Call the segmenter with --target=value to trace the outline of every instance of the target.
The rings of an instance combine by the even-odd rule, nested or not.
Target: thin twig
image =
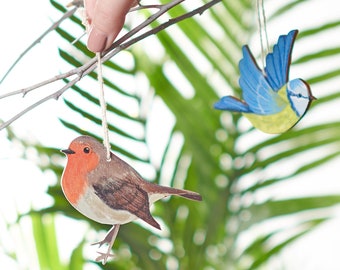
[[[11,96],[19,94],[25,95],[30,92],[36,89],[59,80],[64,79],[76,74],[81,75],[90,67],[91,71],[95,69],[97,65],[97,60],[95,56],[88,62],[82,66],[78,68],[73,69],[69,71],[58,75],[44,81],[36,84],[29,87],[18,90],[1,95],[0,94],[0,99]],[[107,61],[110,57],[105,57],[110,51],[114,50],[120,46],[123,42],[127,40],[140,31],[149,25],[158,18],[172,8],[185,0],[175,0],[167,4],[165,4],[160,7],[158,12],[152,15],[147,19],[124,35],[112,44],[108,50],[102,54],[103,58],[103,62]],[[115,55],[116,53],[112,54]]]
[[[131,30],[121,38],[114,42],[107,51],[103,53],[103,57],[104,56],[119,46],[125,41],[143,29],[161,16],[168,11],[185,0],[173,0],[173,1],[163,5],[159,8],[159,11],[153,14],[138,26]],[[107,59],[103,60],[106,61]]]
[[[146,20],[115,42],[113,44],[108,51],[104,52],[102,56],[102,63],[110,59],[121,51],[129,47],[139,41],[149,36],[156,34],[161,31],[174,24],[189,18],[195,15],[202,13],[223,0],[213,0],[192,11],[171,19],[148,31],[134,38],[128,39],[150,24],[162,15],[172,8],[185,0],[175,0],[162,6],[157,13],[152,15]],[[54,77],[43,82],[27,88],[12,92],[15,94],[26,94],[34,89],[58,80],[77,74],[76,78],[67,83],[64,87],[52,94],[38,101],[0,125],[0,130],[8,126],[23,115],[34,108],[50,99],[58,99],[64,92],[75,84],[82,78],[94,70],[97,66],[97,59],[93,58],[87,63],[80,67]],[[7,96],[14,95],[8,92]],[[5,96],[0,96],[1,98]]]
[[[130,9],[129,12],[132,12],[144,9],[153,9],[151,8],[159,9],[163,6],[161,5],[139,5],[137,6],[136,6]]]
[[[0,129],[1,130],[6,127],[8,126],[16,120],[39,105],[49,100],[50,99],[55,99],[57,100],[62,94],[76,83],[81,79],[81,77],[77,77],[71,81],[64,86],[64,87],[57,91],[41,99],[28,107],[7,121],[1,124]]]
[[[66,73],[61,74],[53,77],[44,81],[40,82],[29,87],[24,88],[14,91],[0,95],[0,99],[19,94],[21,94],[24,96],[23,97],[28,93],[36,89],[54,82],[59,80],[64,79],[73,75],[78,74],[79,74],[79,68],[78,68],[70,70]]]
[[[54,30],[66,19],[70,17],[76,12],[77,8],[78,7],[74,7],[74,8],[66,12],[59,20],[54,23],[40,36],[30,45],[25,49],[13,63],[9,68],[0,81],[0,84],[5,80],[8,75],[20,60],[36,45],[41,42],[41,41],[48,33],[53,31]]]
[[[156,27],[135,38],[131,39],[112,50],[107,53],[102,59],[103,62],[108,60],[109,59],[110,59],[115,55],[122,50],[127,48],[145,38],[149,36],[154,35],[172,25],[198,14],[200,15],[205,11],[214,5],[222,1],[223,0],[212,0],[204,5],[192,11],[174,18],[168,20],[167,22],[163,23]],[[181,2],[185,0],[180,0]],[[151,18],[150,16],[149,19]]]

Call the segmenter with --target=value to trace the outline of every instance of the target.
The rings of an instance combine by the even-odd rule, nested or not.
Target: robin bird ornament
[[[85,216],[99,223],[113,225],[103,240],[96,243],[100,247],[104,244],[108,244],[108,248],[106,253],[97,252],[101,255],[96,260],[105,264],[108,258],[113,256],[110,252],[119,230],[120,225],[130,222],[139,218],[155,228],[160,229],[160,225],[152,216],[150,212],[150,207],[155,201],[171,195],[175,195],[196,201],[201,201],[202,197],[196,192],[168,187],[158,185],[144,180],[138,172],[125,162],[111,152],[110,155],[110,160],[107,160],[106,149],[103,144],[92,137],[88,136],[80,136],[73,140],[68,149],[61,150],[67,157],[67,163],[62,175],[61,186],[65,196],[72,206]]]
[[[259,69],[247,44],[242,49],[243,57],[239,63],[240,75],[239,83],[241,88],[244,101],[232,96],[224,96],[214,105],[215,109],[236,112],[240,112],[258,129],[266,133],[277,134],[282,133],[292,128],[304,115],[315,98],[312,94],[308,83],[301,79],[297,79],[289,80],[289,71],[293,44],[298,33],[298,30],[292,30],[286,35],[280,36],[277,43],[273,48],[273,52],[266,55],[266,66],[263,71]]]

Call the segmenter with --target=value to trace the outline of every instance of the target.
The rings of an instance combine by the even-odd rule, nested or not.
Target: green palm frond
[[[305,118],[289,132],[273,136],[264,135],[251,128],[240,115],[215,111],[212,106],[222,94],[241,93],[238,84],[238,63],[241,56],[241,46],[249,41],[256,33],[256,13],[253,1],[224,1],[199,17],[192,17],[149,38],[162,48],[156,58],[150,42],[141,41],[128,50],[132,65],[127,68],[122,61],[114,58],[104,64],[104,78],[108,105],[110,136],[113,150],[134,164],[151,167],[154,173],[149,180],[195,190],[201,193],[204,199],[203,203],[194,203],[175,198],[156,204],[153,210],[154,215],[164,222],[164,233],[153,234],[148,228],[133,224],[123,226],[114,249],[118,253],[129,249],[131,256],[115,259],[102,269],[183,269],[256,269],[264,266],[287,247],[331,218],[325,211],[339,204],[340,197],[332,194],[320,195],[301,194],[293,196],[272,192],[294,181],[298,182],[338,158],[340,153],[340,125],[338,119],[331,118],[311,122],[311,117],[340,99],[339,87],[323,91],[340,73],[339,65],[317,72],[307,73],[306,79],[311,85],[314,94],[319,98],[311,107]],[[101,137],[101,119],[97,92],[93,89],[97,74],[93,72],[72,88],[72,92],[64,97],[65,113],[60,117],[64,126],[78,133]],[[340,50],[335,45],[325,48],[323,44],[315,44],[312,50],[307,50],[293,59],[292,66],[301,70],[339,56]],[[297,46],[311,42],[317,43],[318,39],[330,31],[339,31],[340,20],[329,21],[325,19],[324,23],[301,30],[296,42]],[[260,224],[295,216],[295,224],[259,233],[242,249],[239,244],[239,239]],[[49,192],[56,200],[52,207],[39,211],[42,215],[59,212],[77,219],[83,218],[64,201],[59,186],[49,188]],[[66,49],[60,48],[60,57],[76,68],[91,56],[84,43],[78,42],[75,47],[82,60]],[[290,11],[303,5],[306,1],[289,1],[274,9],[268,16],[268,25],[273,20],[285,21]],[[158,146],[156,141],[148,141],[149,135],[163,128],[151,125],[155,116],[168,131],[164,145]],[[70,41],[77,39],[75,35],[60,27],[57,31],[61,38]],[[173,17],[186,12],[187,7],[183,4],[170,11],[169,16]],[[153,162],[151,147],[158,147],[159,161]],[[290,233],[287,237],[278,242],[272,240],[281,233]],[[161,110],[154,112],[150,109],[156,104],[162,104]],[[95,229],[108,229],[88,220]],[[81,25],[79,18],[72,17],[73,24]],[[52,1],[57,10],[63,10],[59,3]],[[147,17],[151,14],[145,10],[138,13]],[[127,82],[135,82],[133,87]],[[160,25],[158,20],[153,26]]]

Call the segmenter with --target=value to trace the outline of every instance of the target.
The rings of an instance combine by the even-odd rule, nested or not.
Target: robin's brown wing
[[[150,212],[149,200],[147,192],[143,190],[140,186],[135,184],[128,181],[119,180],[115,180],[111,178],[103,178],[93,184],[93,187],[97,196],[102,200],[111,208],[115,210],[124,210],[129,212],[156,228],[160,230],[160,226],[152,216]]]

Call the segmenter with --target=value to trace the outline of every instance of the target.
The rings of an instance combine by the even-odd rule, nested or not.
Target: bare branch
[[[33,104],[29,106],[25,109],[8,120],[0,125],[0,130],[8,126],[16,120],[25,114],[38,106],[43,103],[49,100],[50,99],[55,99],[57,100],[62,94],[76,83],[81,79],[81,77],[77,77],[68,83],[62,88],[54,93],[47,96],[41,99]]]
[[[147,9],[155,8],[156,9],[160,9],[162,5],[139,5],[135,7],[134,7],[129,10],[129,12],[133,12],[138,10]]]
[[[0,95],[0,99],[19,94],[21,94],[24,96],[23,97],[28,93],[36,89],[54,82],[59,80],[64,79],[73,75],[79,73],[79,68],[75,68],[77,69],[73,69],[65,73],[58,75],[55,76],[51,78],[28,87],[26,88],[24,88],[14,91]]]
[[[136,43],[141,40],[149,36],[154,35],[172,25],[198,14],[200,15],[205,11],[214,5],[222,1],[223,0],[212,0],[206,4],[192,11],[182,15],[175,18],[170,19],[166,22],[146,32],[145,33],[122,44],[120,46],[121,49],[125,49]],[[116,50],[112,50],[103,57],[103,61],[107,61],[107,60],[112,58],[117,52],[114,51]]]
[[[111,50],[113,51],[121,46],[122,43],[130,38],[134,35],[139,32],[158,18],[172,8],[185,0],[175,0],[171,2],[160,6],[159,11],[154,14],[119,39],[113,43],[107,51],[102,54],[103,58],[102,62],[106,61],[114,55],[121,51],[121,48],[116,52],[112,55],[111,53],[109,57],[105,57]],[[30,92],[38,88],[54,82],[59,80],[64,79],[73,75],[78,74],[78,76],[82,75],[89,68],[91,73],[97,66],[97,60],[95,56],[94,58],[79,68],[73,69],[67,72],[53,77],[44,81],[28,87],[1,95],[0,94],[0,99],[19,94],[25,95]]]
[[[59,20],[54,23],[40,36],[30,45],[25,49],[13,63],[9,68],[0,81],[0,84],[5,80],[8,75],[20,60],[36,45],[41,42],[42,39],[49,33],[53,31],[66,19],[70,17],[76,12],[77,8],[78,7],[74,7],[74,8],[66,12]]]
[[[214,5],[222,1],[223,0],[213,0],[192,11],[171,19],[148,31],[134,38],[130,38],[132,37],[165,13],[185,0],[174,0],[171,2],[159,6],[159,10],[143,22],[118,40],[114,42],[108,50],[102,54],[102,62],[109,60],[121,51],[131,46],[141,40],[149,36],[154,35],[172,25],[198,14],[201,14]],[[21,94],[25,95],[29,92],[40,87],[71,76],[76,75],[74,79],[68,82],[64,87],[50,95],[46,96],[19,113],[7,121],[0,125],[0,130],[8,126],[29,111],[50,99],[58,99],[64,92],[70,88],[85,76],[94,70],[97,66],[97,58],[95,57],[82,66],[39,83],[35,85],[0,96],[1,99],[12,95]]]

